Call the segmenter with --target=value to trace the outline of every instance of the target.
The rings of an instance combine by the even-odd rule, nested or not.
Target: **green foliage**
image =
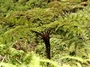
[[[1,5],[0,10],[0,15],[5,16],[7,15],[5,14],[15,11],[23,11],[31,9],[37,7],[43,7],[43,9],[46,5],[46,3],[42,0],[37,0],[39,1],[35,0],[31,0],[27,1],[28,0],[24,1],[26,0],[20,0],[16,2],[16,3],[11,0],[6,1],[8,0],[0,0],[0,7]]]
[[[23,63],[19,60],[16,58],[15,57],[17,63],[18,61],[17,65],[16,63],[12,64],[8,62],[9,63],[6,63],[2,61],[0,64],[0,66],[9,67],[9,66],[16,67],[21,67],[23,66],[28,67],[26,66],[33,67],[42,67],[42,65],[43,67],[42,62],[43,64],[49,62],[51,65],[51,67],[55,67],[53,66],[57,67],[61,67],[59,66],[58,66],[56,62],[52,61],[53,60],[41,59],[40,57],[36,57],[38,56],[33,53],[29,53],[25,55],[24,59],[22,59],[23,61]],[[14,54],[13,58],[16,54],[19,54],[20,50],[19,52],[14,52],[13,55]],[[5,58],[8,58],[6,57],[2,59],[5,60]],[[11,57],[9,57],[9,61],[10,59]],[[16,51],[15,48],[14,51]],[[12,54],[10,55],[12,56]],[[11,51],[11,53],[12,53],[12,52]],[[21,53],[20,52],[20,54],[21,54]],[[15,60],[14,61],[15,63]],[[45,66],[44,65],[44,67],[45,67]]]
[[[51,67],[89,67],[90,59],[90,44],[89,46],[90,40],[90,18],[89,20],[90,14],[90,10],[89,5],[85,7],[79,4],[81,1],[81,0],[74,2],[74,0],[67,1],[69,2],[61,1],[53,1],[47,4],[47,3],[42,0],[36,1],[38,0],[28,0],[30,1],[24,0],[19,0],[16,2],[14,2],[10,0],[6,1],[7,0],[0,0],[0,23],[0,62],[1,60],[0,66],[4,66],[5,67],[9,66],[16,67],[23,67],[21,66],[30,67],[46,67],[46,63],[49,62],[51,65]],[[52,60],[42,59],[40,58],[43,57],[45,58],[45,47],[43,42],[41,38],[33,32],[45,33],[44,32],[48,31],[50,32],[51,54]],[[32,53],[28,53],[33,51],[39,55],[40,57]],[[74,11],[72,10],[77,9]]]

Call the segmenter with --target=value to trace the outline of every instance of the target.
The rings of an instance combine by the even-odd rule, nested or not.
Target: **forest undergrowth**
[[[87,1],[81,0],[58,0],[50,0],[50,3],[49,0],[13,0],[0,0],[0,67],[47,67],[47,63],[51,64],[50,65],[50,67],[90,67],[90,1],[88,0]],[[51,48],[50,53],[51,58],[50,60],[46,58],[46,51],[45,44],[42,37],[38,34],[44,34],[46,33],[49,32],[50,38],[50,44]]]

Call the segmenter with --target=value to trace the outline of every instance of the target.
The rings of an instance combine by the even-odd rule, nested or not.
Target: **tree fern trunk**
[[[42,38],[45,44],[46,48],[46,55],[48,59],[51,59],[50,54],[50,40],[49,33],[44,33],[43,35],[42,33]],[[47,67],[50,67],[50,65],[51,64],[47,63]]]
[[[46,54],[48,59],[50,59],[50,43],[49,38],[48,40],[44,40],[46,48]]]
[[[42,36],[42,38],[45,44],[46,48],[46,55],[49,60],[50,58],[50,40],[49,33],[43,33]]]
[[[51,58],[50,55],[50,41],[48,39],[46,42],[45,40],[46,52],[47,58],[50,59]],[[50,65],[51,64],[47,63],[47,67],[50,67]]]

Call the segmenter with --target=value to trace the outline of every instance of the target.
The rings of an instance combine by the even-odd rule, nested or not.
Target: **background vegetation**
[[[50,67],[90,67],[90,25],[90,1],[88,0],[49,0],[51,1],[47,0],[0,0],[0,67],[42,67],[46,67],[46,63],[48,62],[51,64]],[[40,36],[36,35],[33,31],[40,32],[40,33],[48,31],[50,31],[50,35],[51,53],[51,60],[46,59],[45,46],[44,42],[43,41]]]

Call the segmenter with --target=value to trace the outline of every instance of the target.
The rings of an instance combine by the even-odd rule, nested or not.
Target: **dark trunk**
[[[50,54],[50,40],[49,33],[45,33],[41,35],[46,47],[46,55],[48,59],[51,59]],[[47,67],[50,67],[50,65],[51,64],[47,63]]]
[[[39,33],[35,31],[32,31],[36,33],[36,37],[38,37],[39,34],[42,38],[45,44],[46,48],[46,53],[47,59],[51,59],[50,54],[50,32],[47,32]],[[51,64],[47,63],[47,67],[50,67],[50,65]],[[36,40],[37,40],[37,39],[36,38]]]
[[[50,1],[51,0],[48,0],[48,4]]]
[[[49,60],[50,58],[50,40],[49,33],[44,33],[41,35],[46,47],[46,55]]]
[[[87,0],[82,0],[82,2],[85,2],[89,0]]]
[[[48,40],[44,40],[46,48],[46,54],[48,59],[50,59],[50,43],[49,38]]]
[[[49,3],[51,1],[49,0],[45,0],[45,2]]]
[[[49,38],[46,42],[45,40],[46,52],[47,58],[50,59],[50,43]],[[50,65],[51,64],[47,63],[47,67],[50,67]]]

